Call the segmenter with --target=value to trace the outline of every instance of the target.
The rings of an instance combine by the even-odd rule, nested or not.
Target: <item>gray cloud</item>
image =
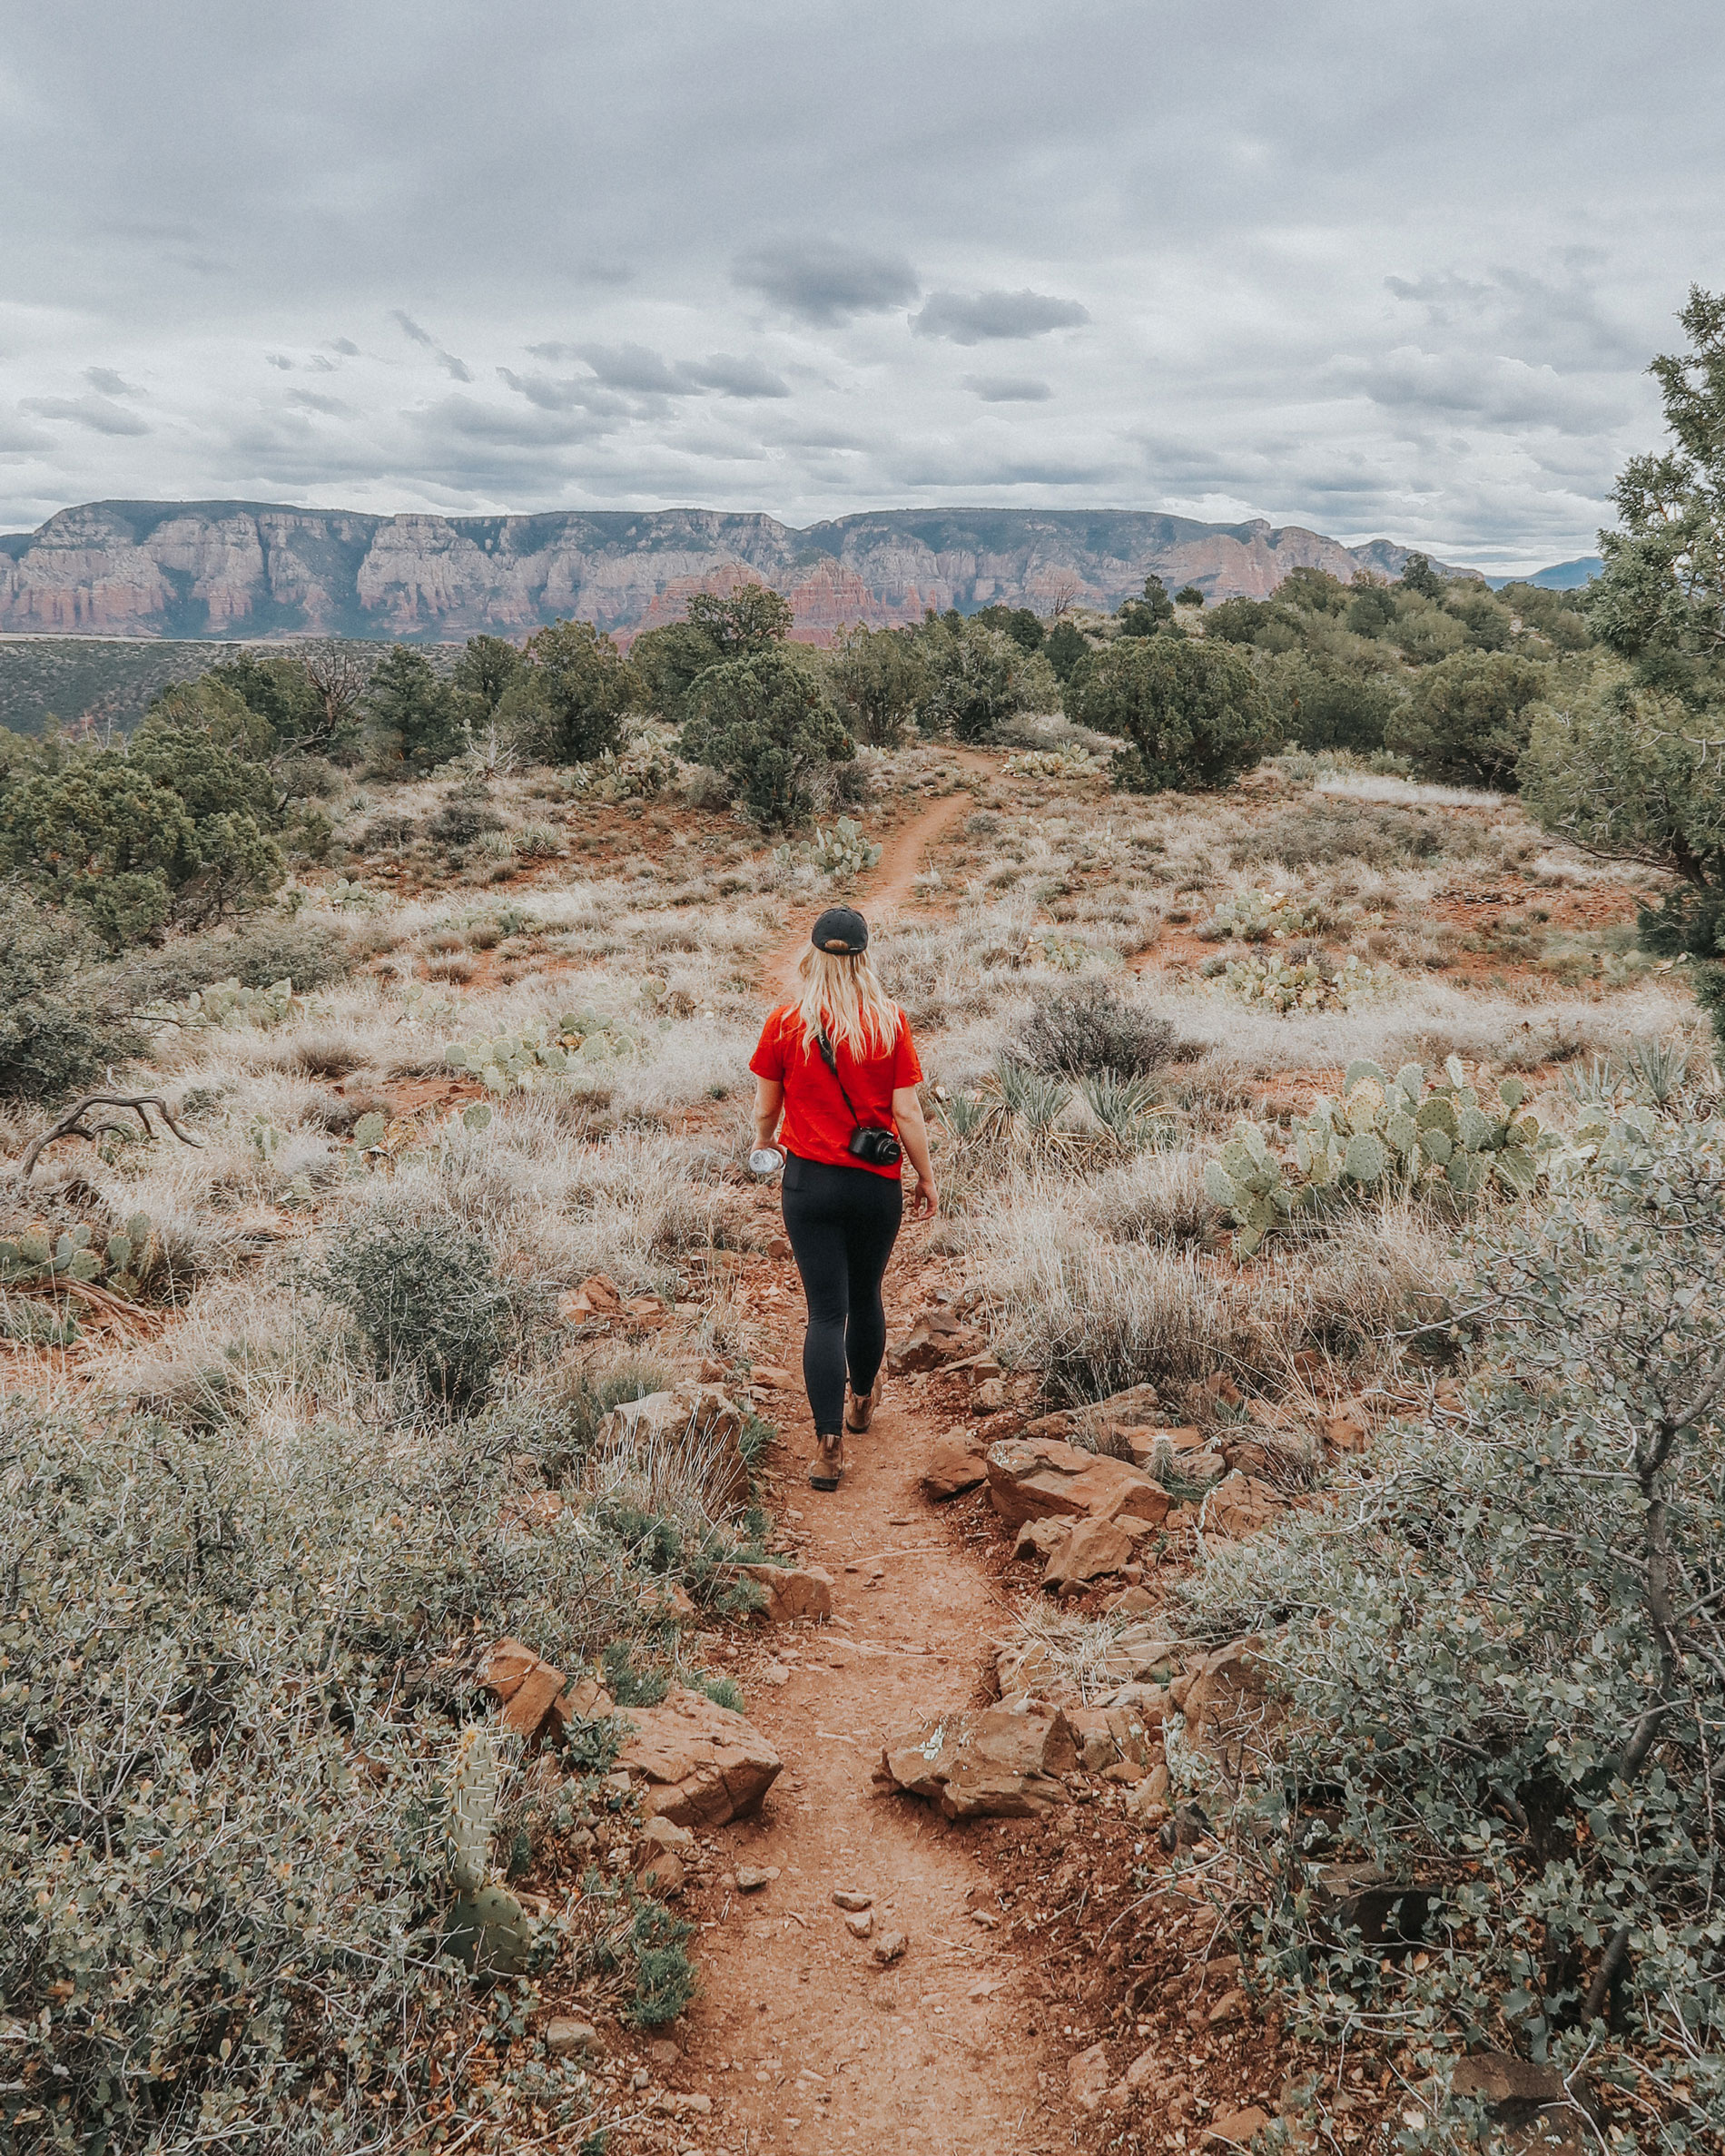
[[[94,395],[77,398],[46,397],[22,399],[20,409],[43,418],[64,420],[97,433],[109,436],[143,436],[152,431],[145,420],[103,396]]]
[[[744,252],[733,262],[732,281],[742,289],[755,291],[787,312],[814,326],[835,327],[861,315],[883,312],[914,300],[922,290],[917,271],[902,254],[872,251],[829,240],[773,241]]]
[[[1054,393],[1050,384],[1034,378],[991,375],[985,376],[971,375],[964,378],[962,386],[969,389],[981,401],[996,404],[1049,401]]]
[[[466,363],[439,344],[428,331],[402,309],[390,310],[390,317],[414,343],[430,351],[443,369],[454,379],[464,384],[472,382],[473,377]]]
[[[113,369],[98,366],[90,366],[84,370],[84,378],[92,389],[107,397],[135,397],[143,393],[138,389],[128,383]]]
[[[778,399],[792,397],[793,391],[783,377],[756,359],[715,353],[687,369],[691,377],[702,386],[739,399]]]
[[[1661,41],[1612,0],[1570,0],[1556,38],[1546,10],[1455,0],[1440,37],[1415,12],[1376,10],[1364,66],[1359,0],[1193,16],[1177,38],[1148,42],[1128,0],[1096,0],[1062,16],[1058,66],[1034,0],[943,10],[892,0],[850,12],[778,0],[689,16],[671,40],[656,11],[518,6],[534,64],[448,0],[240,12],[218,41],[192,9],[104,10],[99,38],[65,9],[14,7],[7,16],[0,364],[0,527],[32,527],[54,506],[104,497],[275,499],[476,512],[703,503],[808,521],[862,507],[1000,503],[1156,507],[1395,538],[1497,568],[1591,552],[1614,469],[1661,438],[1648,358],[1672,346],[1687,285],[1725,279],[1725,145],[1713,108],[1725,52],[1725,14],[1685,0],[1682,37]]]
[[[683,372],[657,353],[640,344],[625,344],[614,346],[583,345],[571,348],[572,355],[585,361],[599,381],[608,388],[642,394],[678,396],[688,394],[691,385]]]
[[[969,347],[984,341],[1028,340],[1059,329],[1084,324],[1091,319],[1083,304],[1026,290],[1019,291],[993,290],[967,295],[953,291],[933,291],[911,323],[913,335],[941,339]]]

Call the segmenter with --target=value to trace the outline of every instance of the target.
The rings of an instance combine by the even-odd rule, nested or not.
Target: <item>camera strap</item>
[[[817,1036],[819,1052],[833,1078],[855,1128],[874,1127],[862,1126],[859,1117],[838,1072],[834,1049],[831,1041],[823,1029]]]

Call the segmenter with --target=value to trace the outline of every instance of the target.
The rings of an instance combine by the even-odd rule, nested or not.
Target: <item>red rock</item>
[[[767,1597],[764,1607],[757,1613],[770,1622],[788,1622],[799,1619],[824,1619],[832,1615],[833,1581],[829,1572],[818,1566],[794,1567],[747,1562],[735,1568],[739,1575],[754,1582]]]
[[[1272,2124],[1271,2117],[1258,2106],[1249,2106],[1217,2118],[1203,2135],[1200,2146],[1220,2148],[1245,2148],[1255,2137]]]
[[[1070,1525],[1050,1553],[1042,1583],[1045,1590],[1060,1592],[1069,1588],[1085,1588],[1102,1579],[1117,1576],[1132,1558],[1137,1541],[1119,1524],[1102,1519],[1080,1519]]]
[[[1030,1701],[977,1712],[956,1712],[891,1737],[882,1754],[883,1777],[909,1793],[934,1798],[948,1817],[1038,1816],[1060,1800],[1064,1793],[1059,1777],[1076,1769],[1078,1755],[1071,1728],[1062,1710]]]
[[[922,1478],[923,1490],[932,1498],[940,1501],[978,1486],[986,1480],[986,1439],[974,1432],[950,1432],[935,1441]]]
[[[618,1754],[617,1767],[641,1785],[641,1810],[649,1817],[662,1816],[691,1829],[706,1831],[754,1811],[782,1768],[777,1754],[743,1716],[723,1708],[700,1694],[676,1687],[658,1707],[628,1708],[626,1714],[635,1731]]]
[[[988,1479],[995,1508],[1009,1527],[1051,1515],[1110,1519],[1128,1513],[1157,1526],[1166,1518],[1171,1501],[1160,1484],[1140,1470],[1105,1456],[1082,1452],[1056,1440],[1031,1441],[1021,1436],[992,1446],[987,1456]]]
[[[1069,2096],[1075,2106],[1087,2113],[1094,2112],[1101,2103],[1112,2078],[1105,2043],[1099,2043],[1070,2059],[1068,2068]]]
[[[1235,1472],[1214,1485],[1204,1502],[1203,1523],[1206,1531],[1234,1539],[1243,1539],[1259,1531],[1288,1508],[1288,1501],[1280,1491],[1250,1477]]]

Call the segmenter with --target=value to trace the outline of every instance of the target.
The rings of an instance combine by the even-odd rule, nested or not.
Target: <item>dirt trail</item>
[[[1037,2156],[1070,2131],[1039,2091],[1040,2006],[1022,1964],[971,1916],[969,1896],[987,1885],[977,1854],[985,1827],[954,1828],[922,1803],[877,1793],[871,1777],[887,1729],[972,1698],[986,1647],[1005,1616],[982,1569],[950,1547],[918,1482],[935,1423],[894,1401],[892,1386],[871,1434],[849,1440],[852,1464],[837,1494],[815,1493],[804,1480],[813,1429],[801,1396],[788,1396],[771,1466],[784,1482],[776,1508],[810,1540],[801,1560],[823,1565],[835,1579],[833,1622],[775,1634],[777,1683],[752,1685],[748,1712],[786,1764],[759,1817],[725,1830],[731,1863],[780,1871],[763,1890],[721,1897],[722,1919],[701,1943],[702,1994],[685,2023],[685,2059],[679,2077],[714,2098],[713,2143],[740,2156],[850,2149],[916,2151],[918,2156]],[[926,848],[970,802],[963,793],[936,802],[895,838],[861,896],[874,913],[903,901]],[[886,1281],[889,1323],[902,1334],[922,1260],[920,1230],[907,1225]],[[774,1277],[790,1295],[771,1337],[772,1353],[794,1370],[800,1363],[802,1306],[794,1268],[784,1262]],[[872,1895],[874,1937],[858,1942],[831,1898],[841,1888]],[[909,1938],[903,1958],[885,1967],[874,1960],[874,1940],[895,1931]],[[801,940],[769,960],[766,978],[777,986]]]
[[[973,805],[969,788],[937,800],[884,844],[881,860],[849,896],[866,906],[871,916],[885,918],[907,901],[925,854],[958,816]],[[763,963],[762,979],[770,994],[781,994],[787,989],[807,940],[807,925],[800,925]],[[971,778],[987,777],[995,767],[981,753],[960,751],[953,758],[961,772]]]
[[[759,1817],[725,1832],[733,1863],[779,1869],[780,1876],[753,1895],[730,1895],[724,1921],[704,1939],[701,1999],[688,2015],[686,2068],[719,2110],[713,2138],[737,2156],[833,2149],[916,2151],[929,2156],[1024,2156],[1053,2146],[1056,2125],[1038,2091],[1037,2013],[1020,1964],[971,1918],[966,1895],[987,1882],[973,1852],[985,1827],[953,1828],[919,1802],[876,1793],[871,1778],[887,1729],[972,1696],[981,1653],[1003,1619],[982,1570],[949,1549],[917,1484],[931,1431],[886,1404],[867,1438],[851,1441],[853,1463],[839,1493],[823,1496],[797,1482],[813,1443],[806,1411],[784,1422],[777,1459],[787,1477],[784,1501],[813,1537],[805,1556],[835,1577],[834,1622],[777,1636],[784,1684],[752,1686],[748,1712],[786,1764]],[[897,1930],[910,1941],[902,1960],[885,1968],[847,1930],[833,1893],[852,1888],[873,1896],[874,1938]],[[792,1361],[795,1334],[774,1344]]]

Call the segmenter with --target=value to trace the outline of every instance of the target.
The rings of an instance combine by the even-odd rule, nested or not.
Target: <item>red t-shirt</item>
[[[805,1040],[798,1007],[787,1004],[770,1012],[749,1068],[757,1077],[784,1082],[784,1108],[779,1140],[786,1151],[804,1160],[864,1169],[897,1180],[901,1168],[865,1163],[849,1151],[849,1141],[855,1124],[894,1128],[891,1101],[894,1090],[917,1085],[923,1078],[904,1013],[899,1009],[894,1044],[886,1053],[858,1058],[843,1043],[833,1042],[836,1067],[857,1113],[854,1121],[816,1044]]]

